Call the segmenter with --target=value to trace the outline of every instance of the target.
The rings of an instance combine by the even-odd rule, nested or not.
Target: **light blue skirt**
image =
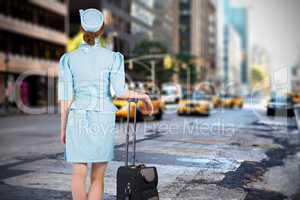
[[[66,131],[65,161],[73,163],[86,163],[105,162],[110,162],[113,158],[113,144],[115,132],[115,112],[107,113],[90,110],[84,110],[70,109],[68,116]]]

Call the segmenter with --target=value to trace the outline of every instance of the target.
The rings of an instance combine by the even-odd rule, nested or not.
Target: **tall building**
[[[215,71],[216,47],[216,29],[217,25],[216,12],[216,6],[214,2],[210,0],[180,0],[180,26],[179,30],[180,44],[180,52],[190,54],[194,56],[196,60],[197,74],[199,81],[207,80],[211,80]]]
[[[132,16],[138,18],[144,22],[144,24],[138,24],[135,22],[132,23],[132,34],[136,36],[140,39],[145,39],[158,41],[162,43],[169,51],[176,54],[179,50],[178,22],[179,18],[179,0],[163,0],[165,1],[157,0],[132,0]]]
[[[139,19],[143,22],[141,23],[137,23],[137,21],[132,21],[131,26],[132,30],[132,35],[137,39],[136,42],[138,42],[145,39],[149,39],[149,40],[153,39],[153,35],[154,31],[153,30],[153,26],[156,15],[156,14],[153,8],[154,8],[154,0],[133,0],[131,10],[131,17]]]
[[[179,48],[181,53],[190,54],[191,52],[191,48],[192,44],[191,40],[192,24],[192,9],[191,11],[192,5],[192,0],[180,0],[179,9],[180,14],[179,19],[179,39],[180,37]]]
[[[131,22],[134,21],[138,23],[143,23],[141,20],[134,18],[130,15],[131,7],[131,0],[122,1],[118,0],[83,0],[85,1],[77,0],[69,0],[70,22],[70,35],[71,37],[75,35],[79,32],[80,28],[80,24],[79,9],[96,8],[100,10],[104,13],[105,19],[105,35],[113,34],[113,40],[112,49],[116,51],[121,51],[127,58],[130,54],[130,50],[132,47],[132,42],[134,40],[131,34]]]
[[[239,33],[242,40],[242,56],[241,73],[240,78],[241,76],[241,82],[243,85],[247,85],[249,81],[248,55],[248,12],[247,8],[243,7],[242,5],[236,6],[232,5],[231,1],[229,0],[224,0],[224,8],[225,20],[225,24],[228,24],[235,28],[235,30]]]
[[[233,27],[229,25],[225,27],[225,32],[224,41],[225,45],[224,54],[224,58],[225,80],[225,92],[231,94],[235,94],[240,93],[240,75],[241,71],[242,55],[242,41],[240,35]]]
[[[154,27],[153,29],[154,33],[153,33],[155,40],[157,40],[164,44],[164,45],[168,50],[170,52],[177,54],[179,51],[178,46],[179,48],[179,37],[178,33],[179,23],[179,0],[165,0],[163,1],[159,0],[155,0],[154,5],[154,9],[156,12],[156,17],[154,21]]]
[[[8,100],[12,103],[16,97],[21,99],[23,104],[32,106],[53,105],[55,97],[51,94],[56,94],[55,89],[56,88],[54,78],[57,74],[58,60],[65,50],[65,46],[68,39],[67,35],[68,29],[68,10],[65,0],[23,0],[25,1],[14,0],[6,1],[0,1],[0,73],[0,104],[4,103],[4,93],[8,94]],[[29,74],[23,80],[18,82],[19,90],[15,90],[15,82],[17,78],[22,78],[25,73]]]

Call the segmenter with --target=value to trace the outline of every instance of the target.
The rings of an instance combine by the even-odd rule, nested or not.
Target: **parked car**
[[[188,93],[184,93],[184,97],[179,101],[179,106],[177,112],[178,115],[198,115],[209,116],[210,112],[210,99],[208,99],[208,97],[204,92],[198,91],[196,91],[191,94],[190,96]]]
[[[267,115],[270,116],[274,116],[281,113],[285,114],[289,117],[293,117],[294,116],[293,101],[291,97],[287,96],[279,96],[277,97],[272,97],[269,101],[267,105]]]
[[[153,115],[154,119],[158,120],[162,119],[165,107],[165,106],[159,95],[155,94],[150,94],[150,97],[152,101],[153,107]],[[131,103],[131,108],[130,119],[134,119],[135,113],[135,108],[136,106],[136,111],[137,121],[143,121],[147,115],[148,114],[145,108],[145,105],[143,101],[139,101],[138,103]],[[123,119],[127,119],[128,113],[128,101],[125,99],[122,99],[118,98],[113,100],[114,105],[119,109],[116,113],[116,117],[118,120]]]
[[[166,103],[178,103],[180,99],[182,96],[182,89],[180,85],[178,84],[171,83],[167,83],[162,85],[162,100]]]

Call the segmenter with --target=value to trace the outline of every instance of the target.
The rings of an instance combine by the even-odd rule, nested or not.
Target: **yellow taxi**
[[[223,108],[242,108],[244,104],[244,101],[242,97],[238,96],[232,96],[224,95],[223,94],[221,102],[222,100],[222,103],[221,104]]]
[[[138,101],[137,103],[133,103],[129,104],[131,105],[130,119],[133,120],[136,113],[137,121],[142,121],[146,118],[148,113],[145,107],[145,105],[143,101]],[[149,95],[152,101],[153,107],[153,118],[157,120],[158,120],[162,119],[165,107],[165,106],[162,100],[161,102],[160,96],[152,94],[153,95]],[[116,113],[116,118],[119,120],[124,119],[126,120],[128,116],[128,108],[129,102],[125,99],[124,99],[117,98],[113,100],[113,104],[119,109]]]
[[[292,93],[288,93],[287,96],[291,97],[293,105],[294,104],[299,104],[300,102],[300,93],[290,92]]]
[[[179,104],[177,112],[178,115],[198,115],[209,116],[210,112],[210,102],[208,98],[207,100],[207,96],[204,92],[200,91],[194,91],[192,95],[184,94],[184,98],[179,101]]]
[[[218,108],[222,107],[222,100],[219,96],[215,95],[214,96],[213,95],[211,99],[212,103],[212,104],[214,108]]]

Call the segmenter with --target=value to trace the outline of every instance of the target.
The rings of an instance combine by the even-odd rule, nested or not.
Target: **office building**
[[[245,86],[247,86],[249,81],[249,77],[248,56],[248,12],[247,8],[243,7],[242,5],[236,6],[232,5],[230,1],[231,0],[224,0],[224,6],[225,24],[227,24],[233,27],[239,33],[242,40],[242,50],[243,50],[242,54],[241,75],[240,74],[241,79],[241,83]]]
[[[63,53],[68,39],[67,35],[68,29],[68,11],[66,2],[61,0],[26,0],[22,1],[16,0],[0,1],[0,40],[1,45],[0,50],[0,92],[1,94],[0,103],[3,104],[5,99],[5,93],[9,95],[9,101],[13,102],[18,98],[18,102],[22,101],[23,104],[30,106],[35,106],[54,105],[55,97],[55,79],[57,72],[58,60]],[[17,78],[21,78],[26,72],[28,77],[17,83],[15,82]]]
[[[224,58],[225,80],[225,84],[226,82],[225,89],[224,87],[226,93],[232,94],[236,94],[240,93],[240,75],[241,71],[242,55],[242,40],[239,33],[231,26],[227,25],[225,28],[224,41],[225,45],[224,54]]]
[[[132,9],[131,13],[132,17],[138,18],[143,21],[144,24],[137,24],[136,22],[132,22],[132,34],[137,38],[136,42],[140,41],[144,39],[157,41],[163,44],[167,48],[169,52],[176,54],[179,50],[179,37],[178,33],[179,17],[179,0],[163,0],[165,1],[157,0],[132,0]]]
[[[199,81],[207,80],[211,80],[215,71],[216,65],[215,66],[216,52],[216,37],[217,39],[216,30],[217,25],[216,12],[216,6],[214,1],[208,0],[180,0],[180,4],[179,8],[180,12],[180,26],[179,30],[180,46],[180,52],[192,55],[195,57],[197,70],[197,76]]]

